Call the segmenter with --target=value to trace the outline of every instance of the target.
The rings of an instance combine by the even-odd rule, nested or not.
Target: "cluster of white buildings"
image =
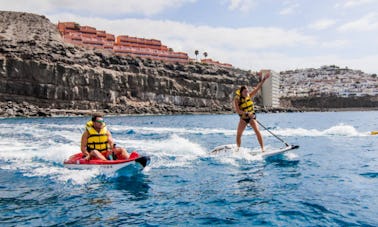
[[[333,95],[341,97],[364,96],[373,96],[378,95],[378,78],[376,74],[368,74],[358,70],[353,70],[346,68],[341,68],[333,65],[331,66],[324,66],[319,69],[303,69],[280,72],[279,91],[279,97],[287,97],[328,96]]]

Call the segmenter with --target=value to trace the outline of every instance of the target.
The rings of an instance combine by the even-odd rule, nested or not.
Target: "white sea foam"
[[[180,167],[190,166],[191,162],[199,157],[206,155],[206,150],[198,144],[180,136],[173,134],[168,139],[160,140],[117,140],[118,142],[126,147],[133,147],[146,153],[152,156],[154,158],[151,162],[151,168],[154,168],[164,166],[169,167],[173,167],[182,166]]]
[[[292,128],[286,129],[276,129],[271,131],[276,134],[282,136],[312,137],[329,136],[335,136],[356,137],[362,137],[367,136],[370,134],[367,132],[361,132],[357,131],[357,129],[352,126],[343,124],[339,124],[324,130],[312,129],[295,128],[293,130]]]
[[[323,130],[315,129],[293,128],[281,128],[271,129],[270,131],[277,135],[282,136],[295,136],[299,137],[308,136],[312,137],[327,136],[344,136],[351,137],[368,136],[370,132],[360,132],[351,125],[339,124]],[[140,127],[120,126],[116,126],[111,129],[118,132],[133,130],[137,133],[154,133],[158,134],[163,133],[173,133],[178,135],[189,134],[200,134],[204,135],[213,134],[222,134],[228,136],[232,136],[236,135],[236,129],[210,128],[185,128],[163,127]],[[254,130],[247,128],[243,135],[250,135],[254,134]],[[262,134],[265,136],[271,136],[271,134],[265,130],[261,129]]]
[[[37,176],[38,177],[47,177],[51,179],[66,182],[71,182],[74,184],[82,184],[87,182],[94,177],[98,176],[99,172],[95,170],[71,170],[64,168],[62,164],[64,160],[74,153],[78,151],[78,145],[60,144],[57,143],[47,147],[39,143],[35,143],[31,146],[27,144],[17,141],[6,142],[2,141],[0,145],[9,148],[0,152],[0,158],[5,164],[1,165],[0,168],[22,172],[23,175],[31,177]]]
[[[298,158],[298,154],[294,153],[296,152],[291,151],[284,153],[284,154],[288,159],[293,160]]]
[[[262,156],[258,154],[261,152],[261,151],[259,147],[254,148],[250,148],[240,147],[238,151],[233,150],[223,151],[222,151],[218,153],[210,155],[219,162],[225,164],[229,164],[235,166],[240,166],[240,163],[247,161],[247,162],[251,162],[255,161],[262,160]]]
[[[232,136],[236,135],[236,129],[212,128],[187,128],[165,127],[146,127],[122,125],[112,125],[110,128],[112,132],[116,132],[120,133],[130,131],[132,130],[139,134],[150,133],[162,134],[166,133],[179,135],[192,134],[199,134],[203,135],[214,134],[220,134],[228,136]],[[51,137],[55,135],[61,136],[69,140],[75,139],[75,142],[80,142],[80,138],[83,128],[76,125],[60,125],[56,124],[44,125],[36,124],[38,125],[22,124],[15,125],[13,124],[7,125],[9,130],[18,131],[23,131],[31,134],[37,138],[45,138],[47,129],[49,132],[48,136]],[[293,128],[280,128],[270,129],[270,131],[278,135],[285,136],[367,136],[370,132],[359,132],[357,129],[350,125],[343,124],[339,124],[323,130],[315,129]],[[244,135],[250,135],[254,134],[254,131],[248,127],[244,133]],[[266,130],[260,129],[264,136],[272,136]],[[6,129],[6,124],[1,126]],[[55,128],[60,130],[50,130]]]
[[[23,124],[2,124],[2,135],[8,139],[4,140],[0,140],[0,146],[7,148],[0,150],[0,160],[4,163],[0,167],[2,169],[7,169],[21,172],[24,176],[35,177],[47,177],[50,179],[66,182],[68,181],[74,184],[83,184],[99,174],[96,170],[70,170],[63,167],[63,161],[71,155],[75,153],[79,152],[80,132],[69,129],[70,127],[52,124],[47,125],[35,124]],[[22,132],[22,134],[15,134],[18,132]],[[54,130],[56,128],[59,130]],[[64,140],[63,142],[59,140]]]
[[[224,129],[220,128],[186,128],[164,127],[154,127],[124,126],[112,126],[111,129],[113,132],[117,132],[128,131],[132,130],[138,133],[158,133],[156,134],[165,133],[172,133],[180,135],[185,134],[200,134],[204,135],[211,134],[216,134],[233,135],[235,134],[235,130]]]
[[[260,147],[251,148],[241,147],[240,147],[238,151],[232,149],[221,151],[217,153],[213,154],[210,155],[220,163],[236,166],[244,165],[246,162],[249,163],[251,162],[264,160]],[[286,158],[292,160],[298,158],[298,155],[294,152],[296,151],[288,151],[284,153],[284,154]],[[265,149],[267,151],[273,151],[277,150],[282,148],[280,148],[271,146],[266,144]]]

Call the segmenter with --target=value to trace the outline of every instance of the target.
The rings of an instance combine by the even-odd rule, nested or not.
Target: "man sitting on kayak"
[[[130,156],[124,148],[116,147],[115,146],[113,139],[110,132],[107,128],[104,122],[102,114],[93,114],[91,121],[87,121],[86,129],[82,136],[81,143],[81,151],[84,155],[86,160],[93,159],[109,160],[112,159],[126,159]]]

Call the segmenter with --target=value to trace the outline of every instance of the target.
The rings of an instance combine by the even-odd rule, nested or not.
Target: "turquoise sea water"
[[[151,156],[151,164],[141,172],[132,172],[128,177],[119,177],[94,170],[71,170],[64,167],[62,161],[79,150],[80,135],[87,118],[0,119],[0,226],[126,226],[130,225],[149,226],[171,225],[178,226],[224,225],[245,226],[378,226],[378,136],[370,136],[369,131],[378,130],[378,112],[331,112],[327,113],[300,113],[258,114],[259,121],[287,142],[300,145],[300,149],[291,151],[282,156],[266,159],[250,154],[259,149],[253,130],[248,128],[243,135],[243,150],[237,153],[209,154],[210,149],[222,144],[234,143],[238,115],[125,116],[104,118],[119,146]],[[262,131],[267,149],[281,148],[282,143],[265,131]]]

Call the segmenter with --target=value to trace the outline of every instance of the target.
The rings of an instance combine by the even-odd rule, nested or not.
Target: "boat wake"
[[[221,151],[217,153],[210,154],[213,159],[220,163],[231,165],[238,167],[254,161],[260,161],[264,160],[263,156],[261,152],[260,147],[249,148],[245,147],[240,147],[238,151],[233,150],[233,149]],[[299,156],[293,151],[288,151],[283,154],[287,159],[292,160],[297,158]],[[278,149],[269,145],[265,146],[266,151],[273,151]]]
[[[354,127],[350,125],[343,124],[339,124],[323,130],[315,129],[293,128],[269,128],[272,132],[278,135],[283,136],[309,137],[332,136],[359,137],[369,136],[370,132],[360,132]],[[191,128],[149,127],[142,127],[116,126],[111,129],[119,133],[123,133],[132,132],[136,134],[148,134],[155,133],[153,134],[173,133],[177,135],[186,135],[190,134],[203,135],[219,134],[227,136],[236,136],[236,129],[210,128]],[[244,135],[250,135],[254,134],[253,129],[248,128],[244,133]],[[262,129],[261,130],[264,136],[271,136],[269,133]]]
[[[151,156],[151,163],[150,168],[171,167],[186,167],[191,166],[192,162],[202,156],[206,155],[206,149],[197,143],[193,142],[188,139],[179,136],[173,133],[169,138],[161,140],[119,140],[117,141],[125,147],[131,147],[137,150],[139,150]]]
[[[305,129],[301,128],[291,129],[283,129],[277,128],[279,129],[272,130],[275,134],[283,136],[309,137],[319,137],[323,136],[325,137],[329,136],[350,137],[364,137],[369,135],[369,132],[360,132],[354,127],[350,125],[338,124],[340,125],[333,126],[327,129],[322,130],[314,129]]]

